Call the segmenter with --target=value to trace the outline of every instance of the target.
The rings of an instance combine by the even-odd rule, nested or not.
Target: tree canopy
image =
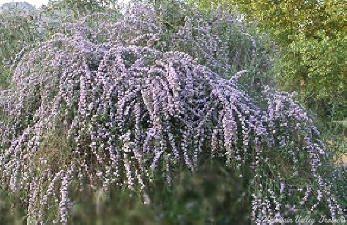
[[[347,104],[347,80],[346,76],[347,72],[347,61],[345,60],[347,56],[347,5],[345,1],[337,0],[326,0],[322,1],[316,0],[290,0],[286,1],[254,0],[212,0],[212,6],[209,1],[201,0],[197,1],[189,1],[203,8],[215,7],[219,4],[225,5],[232,11],[237,12],[241,12],[247,21],[254,21],[261,30],[270,33],[281,50],[281,58],[279,63],[277,63],[277,77],[281,87],[291,91],[295,90],[300,92],[303,97],[303,101],[309,106],[324,115],[340,119],[347,116],[347,112],[344,106]]]

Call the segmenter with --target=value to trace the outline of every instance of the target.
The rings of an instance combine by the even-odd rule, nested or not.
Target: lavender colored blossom
[[[152,172],[162,168],[170,185],[172,178],[172,168],[179,163],[193,171],[197,168],[198,160],[205,155],[224,159],[227,166],[234,166],[241,177],[246,169],[251,171],[250,185],[252,193],[252,221],[260,223],[269,216],[280,215],[301,207],[313,208],[327,200],[333,218],[343,212],[331,194],[328,186],[317,171],[327,152],[309,115],[289,94],[275,91],[268,87],[263,90],[262,94],[267,107],[260,106],[238,83],[237,79],[225,79],[233,64],[226,46],[218,35],[212,35],[212,27],[224,22],[235,25],[233,17],[219,10],[212,25],[198,17],[186,18],[182,27],[165,41],[165,29],[155,10],[150,5],[135,5],[120,21],[97,27],[89,26],[85,19],[65,25],[70,34],[55,34],[52,39],[23,54],[15,68],[12,81],[13,88],[0,93],[0,98],[5,100],[0,106],[7,118],[1,125],[0,180],[12,190],[26,189],[29,193],[28,212],[32,221],[47,222],[43,212],[48,208],[50,203],[55,202],[59,217],[54,220],[66,225],[72,201],[69,197],[69,186],[73,180],[79,180],[82,189],[85,184],[93,189],[99,187],[107,189],[115,185],[143,191],[145,203],[151,202],[145,190],[151,180]],[[67,152],[57,153],[68,155],[68,159],[62,160],[55,166],[48,163],[51,152],[44,144],[51,131],[62,133],[62,137],[69,145]],[[306,157],[313,181],[318,184],[316,189],[304,186],[292,188],[289,176],[298,178],[299,157]],[[273,167],[282,170],[270,160],[274,154],[285,155],[290,170],[276,174],[271,172]],[[300,201],[287,205],[283,196],[301,192],[303,187],[306,191]],[[274,183],[269,188],[263,184],[264,178]],[[255,45],[251,35],[245,35]],[[100,35],[104,37],[103,41],[96,40]],[[261,171],[270,171],[266,175]]]

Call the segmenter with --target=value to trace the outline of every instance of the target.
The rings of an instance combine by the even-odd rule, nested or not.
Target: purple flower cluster
[[[71,34],[56,34],[52,39],[25,53],[15,69],[12,82],[13,88],[1,94],[1,108],[8,119],[1,124],[0,180],[14,190],[25,189],[29,192],[28,213],[33,221],[46,221],[43,211],[53,204],[57,209],[59,217],[56,222],[67,224],[68,210],[71,206],[69,190],[72,180],[79,180],[81,188],[87,185],[91,188],[110,188],[113,184],[143,191],[147,203],[146,188],[156,170],[162,169],[170,184],[174,165],[182,164],[194,171],[197,167],[199,158],[206,153],[224,159],[228,166],[234,166],[241,177],[246,169],[251,171],[250,187],[253,192],[252,209],[252,219],[258,223],[270,216],[279,216],[287,212],[288,208],[313,207],[327,200],[333,217],[342,212],[329,190],[328,186],[317,171],[321,157],[325,157],[326,151],[310,118],[302,107],[287,94],[277,92],[268,88],[263,91],[266,107],[260,106],[244,91],[238,87],[237,80],[226,80],[215,71],[225,74],[232,62],[226,62],[228,56],[209,57],[220,48],[218,37],[210,37],[204,20],[198,23],[189,17],[173,39],[175,44],[185,40],[192,45],[192,49],[198,49],[193,57],[174,45],[169,52],[157,47],[170,44],[163,41],[163,32],[154,10],[146,4],[132,7],[123,20],[98,27],[88,27],[88,23],[82,21],[66,26],[72,30]],[[52,131],[63,132],[63,137],[69,144],[69,159],[57,167],[47,164],[50,149],[42,144]],[[300,177],[298,168],[303,159],[312,173],[311,181],[317,183],[317,188],[307,188],[303,199],[288,206],[284,197],[301,191],[302,187],[292,187],[288,177]],[[274,165],[273,157],[284,156],[290,170],[282,172],[279,165]],[[100,34],[105,35],[107,41],[101,43],[95,39]],[[201,55],[207,66],[199,64],[195,58]],[[202,39],[194,40],[193,30],[199,33]],[[140,44],[145,39],[147,44]]]

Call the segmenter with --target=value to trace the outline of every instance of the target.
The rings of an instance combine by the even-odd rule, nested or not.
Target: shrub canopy
[[[276,64],[278,87],[292,91],[298,91],[302,97],[302,101],[321,116],[325,118],[330,118],[341,120],[347,117],[347,113],[345,105],[347,104],[347,78],[346,80],[347,66],[346,56],[347,48],[347,28],[346,23],[347,9],[347,5],[344,1],[336,0],[328,0],[320,1],[316,0],[308,1],[301,0],[287,1],[257,0],[214,0],[210,1],[202,0],[197,1],[189,0],[189,2],[196,4],[203,8],[214,8],[220,4],[232,11],[237,11],[241,12],[247,21],[255,21],[260,29],[271,34],[280,50],[282,54],[275,56],[280,58]]]
[[[252,36],[243,32],[242,27],[227,13],[221,11],[206,20],[197,13],[193,16],[187,16],[178,26],[166,25],[165,10],[154,10],[150,5],[134,5],[118,22],[107,21],[107,15],[98,14],[85,17],[74,23],[64,24],[65,33],[56,33],[53,38],[26,52],[16,66],[12,80],[13,88],[1,92],[1,111],[6,117],[1,124],[0,177],[10,190],[27,190],[29,221],[58,221],[67,224],[68,210],[73,202],[68,191],[75,188],[102,188],[106,190],[115,185],[139,191],[143,194],[145,202],[150,202],[145,189],[159,171],[166,177],[169,185],[176,169],[181,165],[194,171],[201,160],[223,159],[227,166],[233,167],[239,176],[243,176],[251,191],[252,213],[251,217],[254,222],[261,223],[269,216],[289,216],[307,210],[314,211],[317,207],[326,208],[332,218],[336,218],[342,211],[318,170],[327,152],[311,119],[300,105],[288,94],[275,91],[268,87],[260,88],[256,100],[237,84],[242,72],[229,79],[223,79],[237,59],[237,48],[226,48],[231,41],[220,36],[219,29],[233,27],[242,39],[253,42]],[[52,216],[45,213],[49,207],[56,208],[57,214]],[[289,198],[294,195],[301,198]]]

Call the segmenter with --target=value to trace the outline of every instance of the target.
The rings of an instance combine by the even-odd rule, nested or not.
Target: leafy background
[[[239,46],[244,58],[243,64],[248,65],[249,75],[242,78],[242,83],[247,90],[259,70],[261,71],[261,82],[283,90],[297,92],[297,98],[315,117],[315,121],[322,133],[323,138],[331,153],[321,172],[327,179],[331,179],[332,188],[342,206],[347,208],[346,185],[346,172],[343,166],[346,149],[347,87],[347,72],[346,5],[344,1],[332,0],[322,2],[297,0],[289,1],[243,1],[231,0],[215,1],[214,5],[207,1],[187,1],[200,8],[203,16],[209,17],[209,11],[218,9],[218,4],[222,4],[245,21],[244,30],[256,37],[257,44],[263,50],[259,53],[267,57],[257,57],[256,63],[252,61],[250,42],[237,32],[232,38],[227,34],[223,37],[230,40],[230,46]],[[233,170],[225,167],[222,163],[217,162],[202,166],[194,175],[182,169],[175,179],[173,188],[166,186],[163,178],[156,181],[151,187],[152,204],[144,206],[140,196],[128,190],[116,189],[108,192],[89,190],[73,193],[77,203],[72,210],[69,224],[136,224],[140,222],[146,224],[235,224],[235,219],[243,215],[241,224],[249,223],[250,197],[241,179],[233,175]],[[106,6],[114,3],[110,1],[74,1],[65,0],[50,2],[47,7],[25,13],[13,13],[4,11],[0,13],[0,87],[6,90],[10,84],[12,65],[20,58],[22,49],[35,47],[39,42],[49,39],[62,28],[62,23],[75,20],[92,12],[107,12],[117,20],[123,12],[116,8],[111,9]],[[22,199],[23,193],[12,193],[0,187],[0,224],[22,224],[26,222],[26,206]],[[182,18],[192,12],[189,7],[182,7],[180,1],[152,1],[156,7],[166,9],[164,17],[169,28],[174,30],[182,25]],[[232,68],[229,77],[241,68]]]

